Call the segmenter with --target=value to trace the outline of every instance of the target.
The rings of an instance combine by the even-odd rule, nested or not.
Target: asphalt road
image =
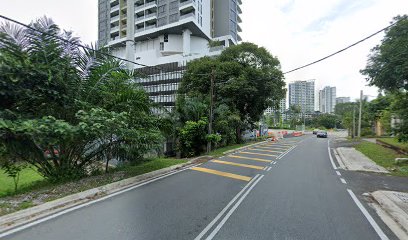
[[[73,239],[79,240],[130,239],[281,239],[287,240],[292,239],[366,239],[370,240],[379,239],[383,231],[390,240],[396,238],[364,202],[358,193],[357,197],[373,219],[371,224],[348,192],[353,190],[333,168],[328,153],[328,140],[309,135],[304,137],[284,139],[278,143],[269,143],[215,160],[139,187],[121,194],[62,215],[4,237],[4,239],[58,240]],[[373,221],[378,224],[377,231],[373,225]]]

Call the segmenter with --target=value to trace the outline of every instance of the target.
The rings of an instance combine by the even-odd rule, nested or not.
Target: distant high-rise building
[[[314,111],[315,97],[315,80],[308,80],[304,81],[296,81],[292,83],[289,84],[289,106],[296,105],[300,106],[302,113],[313,113]]]
[[[337,97],[336,100],[336,104],[343,103],[349,103],[350,101],[350,97]]]
[[[283,116],[286,110],[286,98],[285,98],[279,101],[279,108],[272,107],[268,107],[264,112],[264,114],[272,114],[279,113],[283,119],[284,116]]]
[[[334,113],[336,102],[336,87],[325,86],[322,90],[319,91],[319,111],[322,113]]]
[[[220,54],[222,50],[231,45],[236,45],[242,38],[238,35],[241,30],[241,0],[98,0],[98,42],[99,46],[109,48],[113,55],[149,66],[160,66],[159,72],[152,68],[143,71],[148,77],[139,81],[149,93],[152,100],[168,108],[173,108],[177,89],[183,73],[186,62],[206,56],[215,56]],[[141,66],[130,64],[128,68],[141,68]]]

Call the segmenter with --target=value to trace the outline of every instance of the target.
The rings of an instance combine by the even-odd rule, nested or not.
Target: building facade
[[[154,101],[171,108],[174,104],[176,92],[187,62],[205,56],[218,56],[224,48],[238,43],[242,39],[239,35],[241,19],[239,15],[242,13],[240,6],[242,0],[115,0],[98,0],[99,7],[98,46],[109,48],[113,55],[149,66],[160,66],[160,72],[147,68],[143,70],[149,77],[138,80],[144,87]],[[128,68],[140,68],[140,66],[130,63]],[[211,45],[210,42],[217,42],[216,46]]]
[[[336,104],[343,103],[347,103],[351,102],[351,101],[350,97],[337,97],[336,100]]]
[[[322,90],[319,91],[319,111],[322,113],[334,113],[335,108],[336,104],[336,87],[325,86]]]
[[[280,121],[281,120],[286,120],[286,98],[285,98],[279,101],[279,108],[272,107],[268,107],[264,112],[264,115],[272,115],[275,120],[276,123]]]
[[[302,114],[303,113],[313,113],[315,109],[314,110],[315,94],[315,81],[313,78],[312,80],[300,81],[296,81],[292,83],[289,83],[289,106],[296,105],[296,106],[300,106]]]

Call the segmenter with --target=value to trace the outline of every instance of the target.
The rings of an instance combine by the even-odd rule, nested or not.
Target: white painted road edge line
[[[372,217],[361,203],[355,195],[352,190],[348,189],[347,190],[348,192],[351,197],[354,201],[355,203],[364,215],[376,232],[380,238],[382,240],[389,240],[389,239],[381,229]]]
[[[267,171],[270,171],[271,169],[271,167],[268,167]]]
[[[335,169],[336,171],[337,168],[334,162],[331,154],[330,145],[330,140],[328,140],[328,150],[330,161],[332,165],[333,169]]]
[[[336,171],[336,174],[339,176],[341,176],[341,173],[338,171]]]
[[[121,194],[132,190],[145,185],[156,181],[170,176],[200,165],[202,164],[200,163],[198,164],[197,164],[180,169],[173,172],[168,173],[156,178],[143,182],[139,184],[119,191],[95,200],[90,201],[59,212],[34,221],[27,224],[23,225],[20,226],[7,231],[0,233],[0,238],[10,235],[23,230],[39,224],[55,218],[65,214],[76,210],[105,200]]]
[[[221,221],[206,239],[206,240],[210,240],[214,238],[214,237],[219,231],[229,218],[242,202],[250,192],[258,183],[258,182],[265,176],[263,175],[259,177],[255,182],[248,190],[235,204]]]
[[[346,179],[340,178],[340,180],[343,184],[347,184],[345,180]]]
[[[202,229],[204,230],[193,240],[200,240],[213,226],[224,214],[229,208],[242,194],[259,176],[259,174],[257,174],[237,195],[231,200],[217,216],[208,224],[206,228]]]
[[[273,162],[274,165],[278,163],[277,162]]]

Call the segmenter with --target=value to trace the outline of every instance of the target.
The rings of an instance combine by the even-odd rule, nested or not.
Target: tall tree
[[[396,100],[392,105],[392,109],[398,118],[404,120],[397,126],[396,131],[400,140],[408,141],[408,93],[408,37],[408,15],[404,15],[402,16],[398,16],[393,19],[393,26],[386,30],[385,35],[381,43],[372,49],[365,69],[361,70],[361,73],[367,76],[367,80],[370,85],[379,87],[380,89],[388,91],[396,95]]]
[[[240,121],[236,128],[236,137],[239,142],[241,135],[241,131],[258,121],[264,110],[269,106],[283,98],[285,93],[283,77],[278,59],[273,56],[264,48],[251,43],[243,43],[238,45],[229,47],[217,58],[202,58],[189,63],[180,88],[180,94],[184,94],[191,97],[199,95],[209,100],[211,84],[211,78],[215,79],[214,89],[216,106],[225,104],[231,112],[238,114]]]

